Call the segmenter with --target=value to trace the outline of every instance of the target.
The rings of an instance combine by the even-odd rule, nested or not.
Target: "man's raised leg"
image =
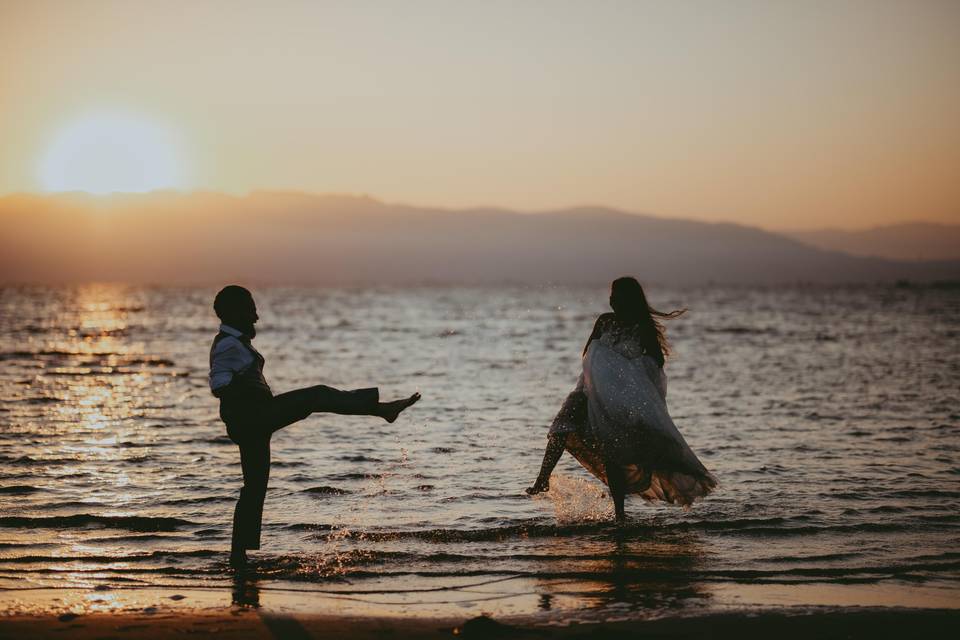
[[[269,409],[271,430],[275,431],[305,418],[313,413],[320,412],[348,415],[367,415],[380,417],[392,423],[402,411],[420,399],[419,393],[406,398],[386,403],[379,402],[379,390],[375,388],[366,388],[346,391],[323,385],[319,385],[296,390],[274,396]]]

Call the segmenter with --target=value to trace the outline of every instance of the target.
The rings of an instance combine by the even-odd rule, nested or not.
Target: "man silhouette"
[[[246,551],[259,549],[262,514],[270,467],[270,440],[273,433],[316,412],[376,416],[392,423],[402,411],[420,399],[419,393],[396,401],[381,403],[377,387],[345,391],[321,385],[304,388],[277,395],[273,394],[263,375],[264,357],[250,344],[256,333],[255,325],[259,318],[252,294],[242,286],[228,285],[215,296],[214,309],[222,323],[211,347],[209,380],[211,391],[220,401],[220,416],[226,426],[229,438],[239,446],[244,483],[234,513],[230,563],[237,568],[246,564]]]

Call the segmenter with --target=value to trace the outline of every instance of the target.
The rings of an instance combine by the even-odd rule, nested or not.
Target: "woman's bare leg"
[[[527,494],[534,495],[549,490],[549,479],[564,450],[566,438],[566,434],[561,433],[548,436],[548,442],[545,451],[539,475],[533,486],[530,487],[525,490]]]
[[[615,518],[618,523],[625,522],[625,488],[626,482],[623,470],[620,464],[610,458],[606,458],[605,467],[608,484],[615,509]]]

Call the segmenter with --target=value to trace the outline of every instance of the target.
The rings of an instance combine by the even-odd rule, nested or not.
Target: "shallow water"
[[[261,317],[256,345],[267,358],[266,374],[276,392],[318,383],[346,387],[380,384],[384,398],[420,390],[425,399],[391,425],[369,418],[318,415],[275,435],[262,551],[254,555],[258,579],[238,590],[237,601],[285,591],[339,597],[359,611],[530,613],[595,612],[629,618],[732,602],[751,593],[840,593],[855,586],[912,607],[960,600],[960,355],[960,290],[885,288],[651,288],[650,297],[659,308],[690,307],[690,313],[668,325],[675,352],[668,364],[670,411],[690,445],[721,482],[719,491],[690,511],[628,501],[628,526],[615,528],[602,486],[566,455],[556,470],[550,494],[532,500],[522,492],[536,476],[548,423],[577,377],[581,347],[606,299],[604,288],[498,288],[335,289],[255,289]],[[232,511],[241,480],[237,449],[225,436],[206,380],[208,347],[217,327],[210,306],[214,289],[133,288],[95,285],[75,288],[7,288],[0,291],[0,584],[0,610],[16,609],[18,589],[37,587],[151,587],[235,589],[226,561]]]

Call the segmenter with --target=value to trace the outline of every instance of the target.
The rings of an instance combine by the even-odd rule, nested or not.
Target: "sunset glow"
[[[161,125],[141,116],[124,113],[101,112],[86,115],[72,120],[56,133],[43,155],[38,168],[39,180],[45,190],[53,192],[80,191],[96,194],[116,192],[140,192],[183,187],[181,162],[170,131]]]
[[[498,206],[526,211],[594,204],[666,217],[746,224],[773,230],[866,227],[914,221],[956,223],[959,198],[960,10],[956,2],[728,3],[593,2],[412,2],[320,2],[246,3],[240,12],[232,2],[148,3],[100,0],[92,2],[13,2],[0,9],[0,38],[5,56],[0,85],[0,194],[69,189],[104,191],[179,187],[238,195],[260,190],[366,194],[388,202],[441,207]],[[184,150],[150,128],[138,143],[116,145],[117,122],[96,125],[93,141],[110,142],[91,156],[91,141],[61,149],[36,170],[58,132],[81,114],[100,107],[130,109],[138,132],[147,113],[183,138]]]

